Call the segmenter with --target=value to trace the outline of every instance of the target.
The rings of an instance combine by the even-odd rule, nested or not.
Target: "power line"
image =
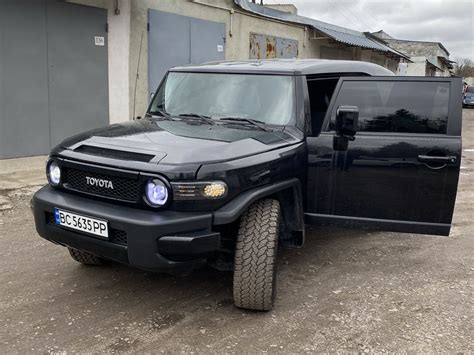
[[[357,28],[359,25],[354,22],[354,21],[349,18],[342,12],[336,7],[332,5],[335,5],[335,2],[333,1],[329,1],[329,2],[335,11],[345,18],[347,20],[353,24]]]
[[[367,30],[371,30],[369,29],[372,28],[379,29],[375,27],[379,27],[378,24],[380,23],[376,20],[375,20],[373,16],[368,13],[369,12],[364,13],[360,8],[356,7],[357,8],[353,8],[352,10],[356,11],[361,15],[357,17],[360,18],[364,25],[367,26]],[[374,26],[372,21],[368,21],[370,22],[368,23],[364,21],[369,19],[367,18],[369,18],[375,22],[376,26],[375,26]],[[351,9],[348,9],[349,12],[351,12]],[[352,14],[356,17],[358,16],[356,15]]]
[[[367,31],[371,26],[370,26],[363,20],[363,16],[360,16],[354,15],[349,7],[345,8],[347,9],[343,9],[343,11],[346,11],[357,21],[363,22],[361,23],[365,26]],[[336,2],[334,0],[334,3],[336,3]],[[341,3],[337,3],[338,5],[339,4]],[[359,25],[360,27],[360,24]]]

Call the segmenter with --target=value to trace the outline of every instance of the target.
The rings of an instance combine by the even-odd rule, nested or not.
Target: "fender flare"
[[[285,222],[285,232],[283,238],[283,243],[293,246],[302,246],[304,242],[304,214],[301,184],[300,180],[296,178],[289,179],[262,186],[243,192],[220,208],[213,213],[213,225],[222,225],[231,223],[237,220],[240,216],[252,203],[265,197],[271,196],[279,200],[281,206],[283,218]]]

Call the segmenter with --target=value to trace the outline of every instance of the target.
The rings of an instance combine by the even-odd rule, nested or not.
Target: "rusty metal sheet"
[[[265,58],[268,59],[273,59],[277,57],[276,48],[276,37],[270,36],[265,36]]]
[[[254,33],[250,33],[250,48],[249,59],[263,59],[286,58],[298,58],[298,41],[274,36]]]
[[[250,51],[249,58],[252,59],[265,59],[266,57],[266,37],[267,36],[254,33],[250,33]]]
[[[298,56],[298,41],[295,40],[278,37],[276,37],[276,58],[285,58],[290,59],[299,57]]]

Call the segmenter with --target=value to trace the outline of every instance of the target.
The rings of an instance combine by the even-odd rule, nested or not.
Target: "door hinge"
[[[105,32],[108,33],[109,31],[109,25],[107,22],[105,25]]]

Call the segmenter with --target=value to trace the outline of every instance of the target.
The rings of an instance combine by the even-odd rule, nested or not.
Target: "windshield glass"
[[[466,93],[474,93],[474,86],[468,86],[466,90]]]
[[[231,117],[245,118],[257,120],[270,124],[285,125],[293,118],[295,109],[294,98],[294,76],[262,75],[201,73],[192,73],[170,72],[165,81],[161,86],[150,108],[150,114],[162,112],[175,116],[186,114],[196,114],[208,116],[217,119]]]

